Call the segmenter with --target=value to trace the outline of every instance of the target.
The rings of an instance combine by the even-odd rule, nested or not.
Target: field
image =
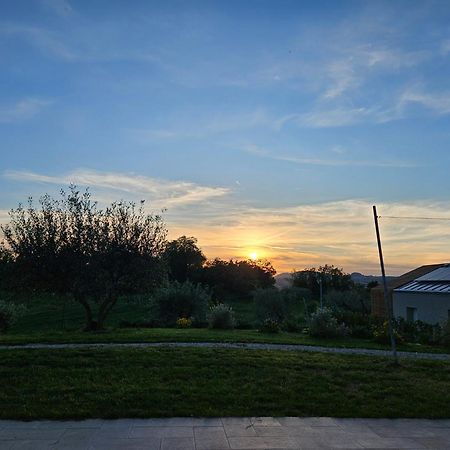
[[[450,389],[450,363],[433,361],[402,361],[401,366],[391,366],[386,358],[371,358],[362,356],[311,354],[269,351],[216,349],[186,349],[148,348],[144,349],[70,350],[3,350],[0,368],[0,380],[4,388],[0,390],[0,418],[32,419],[45,418],[59,419],[97,417],[230,416],[324,416],[347,417],[449,417]]]

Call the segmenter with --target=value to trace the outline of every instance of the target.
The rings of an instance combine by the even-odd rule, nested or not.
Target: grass
[[[0,345],[21,345],[29,343],[100,343],[152,342],[226,342],[230,343],[245,342],[284,344],[316,345],[328,347],[351,348],[363,348],[389,350],[388,346],[364,339],[348,338],[324,339],[314,338],[304,334],[282,332],[275,334],[262,333],[256,330],[212,330],[204,328],[196,329],[153,328],[149,329],[110,329],[103,332],[93,333],[78,331],[57,331],[22,334],[0,334]],[[414,352],[445,353],[450,353],[450,349],[416,344],[403,344],[398,346],[399,350]]]
[[[85,320],[83,308],[77,303],[68,301],[51,295],[42,295],[23,299],[14,299],[27,304],[27,312],[6,335],[0,334],[0,344],[53,343],[114,342],[249,342],[314,345],[333,347],[388,349],[386,345],[379,344],[367,339],[348,338],[334,339],[317,339],[301,333],[263,334],[254,329],[225,331],[202,329],[134,329],[118,328],[121,321],[125,320],[130,322],[147,320],[148,310],[144,300],[137,298],[121,298],[107,319],[108,331],[100,333],[87,333],[81,332]],[[230,301],[239,321],[247,324],[255,322],[253,302],[249,300]],[[450,353],[450,349],[416,344],[401,344],[399,350],[417,352]],[[297,317],[303,315],[303,305],[299,303],[291,305],[290,314]]]
[[[387,359],[350,355],[298,354],[279,352],[214,349],[188,349],[149,348],[143,349],[51,350],[6,350],[1,353],[0,382],[3,387],[0,391],[0,419],[63,419],[136,417],[203,416],[309,416],[361,417],[408,417],[437,418],[450,417],[450,363],[434,361],[404,361],[398,366],[391,366]]]

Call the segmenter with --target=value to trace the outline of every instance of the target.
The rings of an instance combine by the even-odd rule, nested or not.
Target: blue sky
[[[254,251],[273,260],[281,271],[327,262],[342,265],[346,270],[377,271],[370,210],[372,202],[393,214],[448,216],[450,184],[450,6],[449,2],[275,1],[178,2],[21,0],[3,3],[0,21],[0,129],[1,137],[0,220],[7,220],[6,211],[31,194],[53,193],[70,182],[89,186],[102,202],[118,199],[147,199],[153,210],[167,208],[166,219],[173,238],[181,234],[196,235],[208,256],[243,257]],[[387,244],[387,261],[393,274],[418,264],[450,260],[449,224],[401,222],[383,223]]]

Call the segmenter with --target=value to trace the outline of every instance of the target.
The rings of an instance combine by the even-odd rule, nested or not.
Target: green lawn
[[[0,419],[59,419],[101,417],[228,416],[324,416],[347,417],[420,417],[437,418],[450,417],[450,363],[433,361],[402,361],[400,366],[390,365],[388,359],[349,355],[302,354],[271,351],[255,351],[220,349],[188,349],[149,348],[145,349],[61,350],[5,350],[1,352],[0,379]]]
[[[148,309],[144,300],[137,298],[122,298],[112,311],[107,321],[108,331],[100,333],[87,333],[80,331],[84,324],[84,315],[82,307],[77,303],[66,301],[54,296],[48,295],[20,300],[27,304],[27,312],[7,334],[0,334],[0,344],[53,343],[102,342],[253,342],[314,345],[358,348],[389,349],[386,345],[379,344],[367,339],[348,338],[334,339],[317,339],[301,333],[292,333],[264,334],[252,329],[225,331],[202,329],[150,329],[118,328],[121,321],[144,321],[148,319]],[[248,301],[235,301],[231,303],[238,319],[245,323],[255,322],[253,303]],[[450,349],[416,344],[401,344],[398,349],[408,351],[450,353]],[[291,305],[290,314],[298,317],[303,314],[303,304]]]

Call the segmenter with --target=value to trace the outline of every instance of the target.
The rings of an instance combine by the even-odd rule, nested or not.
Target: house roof
[[[444,263],[439,264],[424,265],[410,271],[402,275],[391,280],[388,284],[388,289],[393,290],[405,285],[438,269],[449,265]],[[383,290],[383,286],[380,285],[372,289],[377,290]]]
[[[450,264],[446,264],[424,274],[409,282],[394,289],[397,292],[417,292],[440,293],[450,293]]]

